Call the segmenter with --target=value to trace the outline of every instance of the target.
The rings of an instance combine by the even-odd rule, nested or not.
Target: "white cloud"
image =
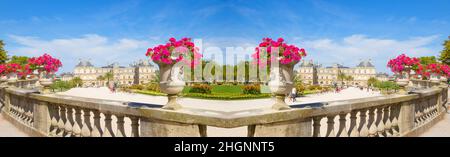
[[[386,66],[387,59],[393,58],[402,53],[412,56],[425,56],[438,55],[438,49],[431,46],[439,36],[433,35],[434,36],[415,37],[404,40],[373,38],[368,37],[364,35],[352,35],[338,40],[326,38],[306,41],[296,44],[303,47],[308,51],[308,57],[305,59],[312,59],[326,65],[334,63],[339,63],[348,66],[354,66],[358,63],[360,59],[372,59],[377,68],[378,71],[387,71]]]
[[[60,58],[64,65],[63,71],[71,71],[79,59],[92,59],[94,65],[101,66],[107,64],[107,63],[118,62],[123,65],[126,65],[138,59],[144,59],[145,55],[146,49],[155,45],[148,41],[124,38],[116,40],[111,40],[106,37],[94,34],[90,34],[75,38],[54,39],[47,40],[34,37],[13,35],[9,37],[20,46],[15,47],[14,46],[10,52],[14,55],[36,56],[44,53],[48,53],[58,58]]]

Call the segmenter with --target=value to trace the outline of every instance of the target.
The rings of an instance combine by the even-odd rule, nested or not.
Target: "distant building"
[[[60,74],[60,77],[61,81],[69,81],[73,79],[74,75],[73,73],[64,73]]]
[[[154,79],[156,68],[147,61],[141,60],[132,64],[128,67],[120,66],[116,63],[110,64],[106,66],[100,67],[96,67],[87,60],[81,60],[76,66],[74,70],[73,77],[79,77],[83,80],[83,84],[87,86],[94,85],[102,86],[106,84],[107,80],[98,80],[99,76],[105,76],[106,73],[111,72],[113,75],[113,80],[110,80],[116,82],[120,85],[145,84],[149,82]]]
[[[389,75],[386,73],[377,73],[376,76],[377,80],[382,81],[389,81]]]
[[[367,85],[367,80],[372,77],[376,77],[376,70],[374,66],[370,60],[362,61],[355,67],[350,68],[339,64],[334,64],[331,66],[326,67],[322,67],[322,65],[313,63],[310,59],[309,61],[302,61],[299,68],[298,67],[297,73],[298,77],[306,84],[325,85],[343,84],[350,85]],[[338,80],[338,77],[341,72],[347,76],[351,76],[352,80],[343,80],[345,81]]]

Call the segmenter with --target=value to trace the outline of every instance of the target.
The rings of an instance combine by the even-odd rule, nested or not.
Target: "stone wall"
[[[321,108],[295,108],[287,110],[276,111],[269,108],[230,112],[224,112],[187,108],[175,111],[161,109],[159,104],[151,104],[146,107],[131,107],[128,102],[93,99],[65,96],[54,94],[44,94],[34,93],[19,86],[0,86],[0,100],[3,105],[2,114],[19,128],[34,136],[81,137],[124,137],[154,136],[173,137],[190,136],[195,137],[208,136],[207,126],[223,128],[230,128],[247,127],[249,137],[260,136],[281,136],[336,137],[380,137],[403,136],[415,136],[423,132],[444,116],[447,99],[447,86],[429,82],[413,80],[411,84],[415,90],[406,95],[392,95],[340,101],[326,102],[327,105]]]

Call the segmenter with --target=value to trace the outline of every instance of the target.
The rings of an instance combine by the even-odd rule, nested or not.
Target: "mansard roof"
[[[79,62],[76,66],[77,67],[92,67],[94,66],[90,63],[91,62],[87,60],[83,60]]]
[[[367,61],[362,61],[356,66],[359,67],[374,67],[374,65],[369,61],[371,60],[365,60]]]

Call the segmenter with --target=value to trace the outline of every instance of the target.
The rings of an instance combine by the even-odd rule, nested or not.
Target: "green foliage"
[[[83,82],[81,78],[79,77],[74,77],[71,81],[73,82],[75,86],[79,85],[77,86],[82,86],[83,84]]]
[[[150,91],[161,92],[160,89],[159,83],[150,83],[146,85],[145,89]]]
[[[194,84],[189,91],[189,93],[196,93],[211,94],[211,89],[213,88],[209,85],[205,84]]]
[[[111,80],[113,80],[114,76],[112,72],[108,72],[104,74],[106,75],[102,76],[109,82]]]
[[[297,83],[295,87],[298,95],[303,95],[303,94],[306,89],[306,88],[303,84],[299,83],[298,85]]]
[[[440,55],[439,60],[443,63],[448,64],[446,65],[450,65],[450,37],[449,35],[448,40],[445,40],[443,44],[444,48],[443,49],[440,53]]]
[[[50,90],[51,89],[55,91],[65,91],[70,89],[76,87],[76,84],[72,81],[65,81],[57,80],[50,86]]]
[[[8,61],[7,51],[5,50],[4,49],[5,44],[4,44],[3,40],[0,40],[0,64],[6,63],[7,59]]]
[[[240,86],[230,85],[213,85],[212,88],[213,86],[212,91],[212,93],[216,94],[225,93],[230,93],[241,94],[243,91],[241,87]]]
[[[383,90],[398,90],[400,88],[399,85],[398,86],[395,82],[391,81],[379,81],[373,85],[375,86],[373,87]]]
[[[134,89],[141,90],[145,89],[144,85],[136,84],[134,84],[130,86],[129,89]]]
[[[259,84],[253,84],[249,85],[246,85],[242,87],[244,95],[245,94],[261,94],[261,89]]]
[[[369,86],[373,86],[380,81],[374,77],[372,77],[368,79],[367,83]]]
[[[252,94],[242,94],[238,95],[234,94],[223,94],[219,95],[211,94],[193,93],[188,93],[183,95],[184,97],[188,97],[204,99],[221,100],[240,100],[251,99],[264,98],[268,98],[272,95],[270,94],[256,94],[258,95]]]
[[[322,90],[322,87],[319,85],[310,85],[306,87],[306,89],[311,91],[316,90]]]
[[[22,66],[27,64],[28,62],[28,60],[29,58],[25,56],[12,56],[8,62],[9,63],[14,63],[22,65]]]
[[[422,56],[424,57],[420,57],[420,63],[425,66],[429,64],[436,63],[437,63],[437,60],[435,56]]]

